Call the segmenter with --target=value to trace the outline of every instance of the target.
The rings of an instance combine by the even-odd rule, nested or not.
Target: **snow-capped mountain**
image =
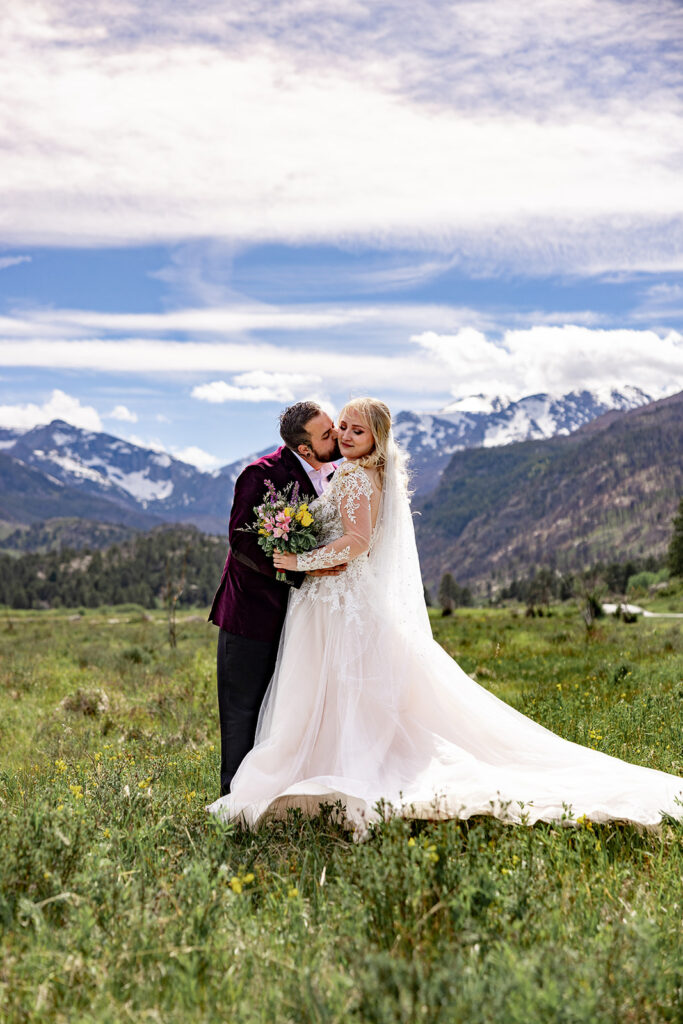
[[[0,519],[18,524],[67,515],[108,522],[125,522],[153,526],[163,522],[186,522],[212,533],[225,534],[235,480],[241,471],[257,455],[249,455],[210,474],[162,452],[148,449],[108,434],[88,431],[59,420],[24,432],[0,430],[0,454],[5,470]],[[636,387],[604,393],[585,391],[558,397],[540,394],[512,402],[500,397],[474,396],[454,402],[438,413],[399,412],[395,420],[395,433],[411,455],[414,489],[421,495],[434,489],[453,453],[466,448],[487,447],[570,433],[607,411],[631,409],[645,404],[651,399]]]
[[[145,449],[108,434],[84,430],[60,420],[56,420],[46,426],[37,427],[24,433],[4,450],[15,459],[42,471],[54,481],[82,488],[84,492],[97,494],[126,505],[132,500],[144,509],[172,498],[183,501],[183,496],[189,501],[188,486],[200,472],[163,452]]]
[[[47,425],[0,439],[3,453],[19,464],[40,471],[52,485],[59,485],[70,493],[79,491],[84,497],[102,499],[111,504],[106,520],[113,521],[116,508],[148,516],[150,526],[163,522],[189,522],[208,532],[225,532],[235,480],[241,471],[256,455],[248,456],[213,473],[203,471],[164,452],[142,447],[109,434],[85,430],[56,419]],[[34,520],[28,508],[27,522]]]
[[[619,391],[607,389],[585,390],[558,396],[539,394],[512,401],[496,396],[475,395],[455,401],[437,413],[400,412],[395,420],[394,433],[410,454],[414,489],[424,495],[435,488],[446,465],[454,453],[467,448],[500,446],[514,442],[569,434],[608,411],[615,410],[623,411],[644,405],[653,400],[638,387],[626,387]]]

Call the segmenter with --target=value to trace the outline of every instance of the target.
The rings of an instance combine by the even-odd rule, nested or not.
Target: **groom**
[[[221,797],[229,792],[232,779],[243,758],[253,746],[259,710],[274,668],[291,585],[276,580],[276,569],[258,544],[256,535],[239,529],[254,521],[253,508],[262,502],[269,479],[278,491],[295,482],[299,482],[301,499],[310,501],[323,492],[335,470],[334,460],[341,458],[333,420],[315,403],[306,400],[290,407],[280,416],[280,433],[284,446],[248,465],[236,480],[229,522],[229,552],[209,617],[219,628],[217,659],[217,679],[221,742]],[[300,587],[306,574],[293,571],[287,575],[292,586]],[[336,575],[345,568],[339,565],[331,569],[317,570],[313,575]]]

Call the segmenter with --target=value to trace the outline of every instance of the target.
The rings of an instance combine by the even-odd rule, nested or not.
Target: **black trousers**
[[[253,746],[259,711],[269,682],[274,671],[279,641],[265,642],[244,637],[219,629],[217,656],[217,685],[221,740],[221,796],[229,793],[232,779],[242,760]]]

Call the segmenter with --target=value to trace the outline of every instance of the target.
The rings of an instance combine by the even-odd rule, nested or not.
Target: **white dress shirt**
[[[322,465],[321,469],[316,470],[295,451],[294,454],[300,462],[308,476],[315,490],[317,496],[320,496],[327,487],[329,482],[328,477],[333,474],[337,467],[336,463],[333,462]]]

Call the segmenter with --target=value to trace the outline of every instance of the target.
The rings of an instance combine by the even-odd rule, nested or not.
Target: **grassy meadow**
[[[656,833],[622,825],[510,826],[486,817],[437,824],[390,821],[376,828],[370,841],[356,846],[328,813],[310,821],[297,814],[252,833],[208,819],[203,807],[217,796],[219,750],[214,673],[215,631],[201,611],[179,615],[177,648],[169,647],[165,615],[125,606],[82,612],[0,612],[0,920],[2,927],[0,1018],[8,1022],[162,1022],[436,1024],[683,1021],[683,822],[665,822]],[[599,621],[589,636],[575,604],[532,620],[516,609],[469,609],[432,621],[436,638],[482,684],[555,732],[623,758],[683,775],[683,620]],[[683,610],[680,589],[658,599],[662,610]]]

